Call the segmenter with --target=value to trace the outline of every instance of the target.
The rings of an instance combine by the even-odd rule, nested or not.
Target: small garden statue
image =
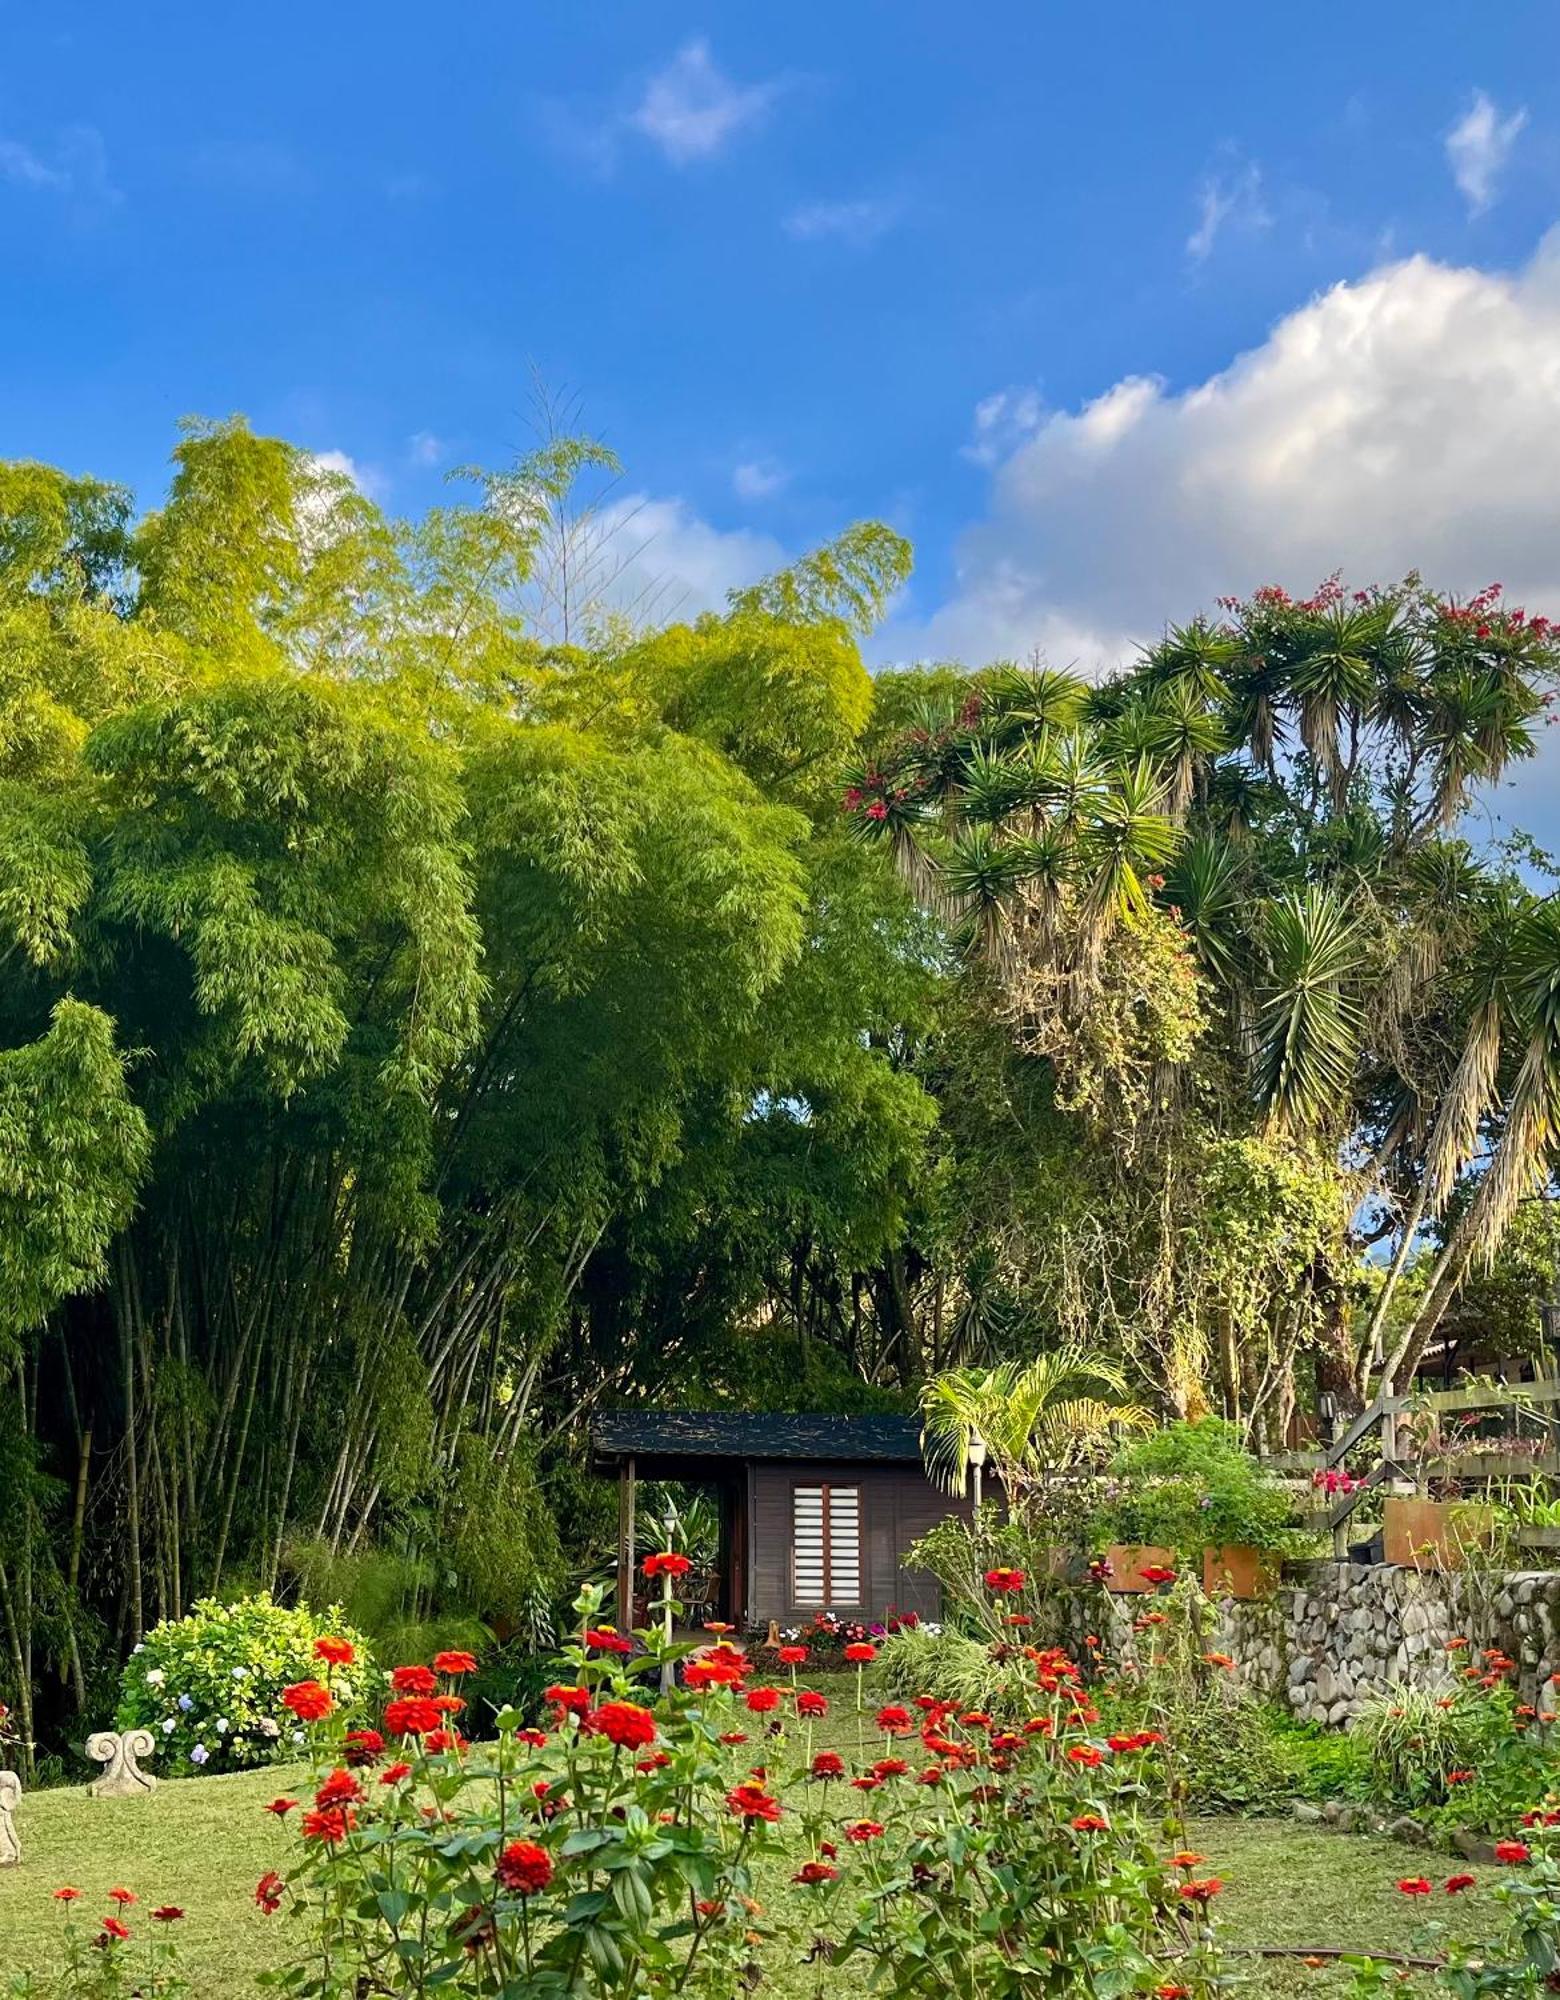
[[[0,1771],[0,1868],[19,1866],[22,1858],[20,1840],[16,1825],[16,1815],[22,1796],[22,1784],[16,1772]]]
[[[134,1729],[123,1732],[97,1732],[87,1738],[86,1751],[89,1758],[106,1766],[105,1774],[90,1785],[89,1792],[94,1799],[143,1797],[155,1790],[157,1779],[139,1769],[138,1758],[154,1756],[157,1747],[155,1739],[148,1730]]]

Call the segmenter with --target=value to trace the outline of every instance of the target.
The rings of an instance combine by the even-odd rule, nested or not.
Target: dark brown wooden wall
[[[748,1625],[761,1626],[773,1618],[785,1626],[798,1623],[815,1608],[794,1603],[791,1555],[794,1487],[824,1483],[858,1486],[861,1496],[863,1602],[855,1605],[836,1603],[827,1607],[841,1615],[877,1620],[891,1608],[935,1619],[941,1615],[940,1587],[927,1572],[905,1568],[903,1555],[920,1535],[954,1512],[968,1518],[969,1504],[940,1492],[915,1466],[755,1464],[748,1468]]]

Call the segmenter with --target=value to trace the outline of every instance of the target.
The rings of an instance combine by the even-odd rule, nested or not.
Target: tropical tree
[[[989,1368],[962,1367],[929,1378],[921,1390],[922,1446],[928,1470],[950,1493],[967,1491],[971,1443],[983,1439],[999,1482],[1010,1495],[1084,1462],[1098,1462],[1124,1434],[1153,1429],[1153,1414],[1129,1398],[1124,1370],[1109,1358],[1070,1345],[1021,1362],[1006,1361]]]
[[[843,800],[849,821],[952,926],[973,986],[1026,1058],[1045,1064],[1052,1108],[1078,1111],[1121,1166],[1042,1221],[1068,1270],[1049,1306],[1055,1325],[1080,1333],[1129,1265],[1138,1298],[1136,1342],[1182,1410],[1196,1405],[1199,1370],[1216,1357],[1218,1396],[1229,1414],[1282,1427],[1294,1402],[1293,1357],[1315,1351],[1322,1385],[1357,1401],[1375,1363],[1400,1377],[1413,1368],[1472,1263],[1492,1254],[1519,1200],[1550,1171],[1560,1059],[1560,924],[1509,856],[1479,856],[1454,833],[1473,792],[1528,754],[1560,666],[1555,630],[1490,588],[1463,604],[1408,582],[1349,595],[1334,579],[1300,603],[1272,588],[1168,634],[1131,668],[1096,688],[1042,667],[991,667],[950,686],[939,670],[933,702],[853,770]],[[1290,1248],[1260,1303],[1242,1286],[1242,1322],[1208,1330],[1199,1272],[1220,1229],[1218,1150],[1247,1137],[1288,1154],[1289,1170],[1270,1176],[1275,1236]],[[1380,1340],[1399,1271],[1469,1176],[1477,1189],[1457,1210],[1414,1318],[1384,1358]],[[1297,1229],[1296,1185],[1331,1176],[1334,1224],[1325,1228],[1308,1194]],[[1363,1283],[1360,1255],[1379,1241],[1395,1248],[1385,1287]],[[1154,1004],[1181,976],[1193,983],[1177,1019]],[[1121,980],[1158,938],[1165,947],[1150,977]],[[1031,1233],[1013,1273],[1046,1258]],[[1160,1224],[1140,1227],[1147,1193]]]

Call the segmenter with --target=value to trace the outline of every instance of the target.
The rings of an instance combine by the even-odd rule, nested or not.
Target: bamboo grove
[[[611,467],[599,447],[563,437],[414,522],[391,520],[341,474],[234,421],[185,431],[165,505],[140,519],[122,490],[27,463],[0,467],[0,1678],[29,1742],[59,1740],[149,1624],[206,1591],[335,1583],[352,1560],[386,1564],[403,1611],[542,1625],[601,1522],[580,1447],[593,1408],[625,1400],[905,1408],[936,1371],[1101,1348],[1141,1401],[1222,1408],[1271,1433],[1319,1380],[1358,1394],[1386,1350],[1410,1366],[1446,1329],[1548,1174],[1560,1045],[1560,931],[1533,856],[1476,855],[1457,830],[1470,798],[1530,749],[1557,663],[1549,628],[1491,596],[1459,607],[1420,587],[1227,606],[1099,685],[1038,666],[866,673],[859,645],[909,571],[901,538],[867,523],[690,624],[614,609],[581,475]]]

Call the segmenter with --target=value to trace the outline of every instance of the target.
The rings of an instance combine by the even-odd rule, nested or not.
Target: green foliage
[[[1352,1731],[1360,1743],[1372,1799],[1387,1808],[1417,1814],[1439,1829],[1508,1835],[1522,1816],[1560,1784],[1560,1751],[1551,1728],[1522,1707],[1499,1670],[1471,1683],[1462,1679],[1446,1695],[1407,1685],[1392,1686],[1361,1711]]]
[[[330,1672],[331,1686],[347,1714],[368,1715],[383,1686],[365,1639],[345,1624],[334,1606],[320,1617],[304,1607],[285,1608],[263,1593],[226,1604],[212,1598],[199,1601],[185,1618],[163,1622],[148,1633],[123,1670],[116,1727],[149,1729],[158,1742],[158,1768],[171,1776],[205,1774],[297,1759],[297,1723],[280,1700],[286,1686],[326,1675],[313,1647],[321,1636],[341,1637],[356,1648],[356,1663]]]
[[[1024,1683],[1011,1658],[998,1659],[987,1642],[952,1629],[934,1631],[906,1627],[881,1641],[876,1672],[886,1695],[899,1702],[910,1702],[923,1693],[964,1710],[984,1711],[1015,1718],[1024,1698]]]
[[[55,1005],[46,1033],[25,1047],[0,1050],[0,1352],[37,1326],[64,1297],[97,1284],[105,1272],[110,1242],[130,1215],[148,1161],[150,1142],[146,1119],[131,1097],[111,1019],[96,1007],[64,998]]]
[[[1241,1444],[1237,1428],[1217,1418],[1171,1424],[1117,1455],[1105,1499],[1094,1520],[1096,1541],[1167,1547],[1188,1560],[1208,1546],[1243,1544],[1274,1552],[1287,1552],[1296,1541],[1292,1497]]]

